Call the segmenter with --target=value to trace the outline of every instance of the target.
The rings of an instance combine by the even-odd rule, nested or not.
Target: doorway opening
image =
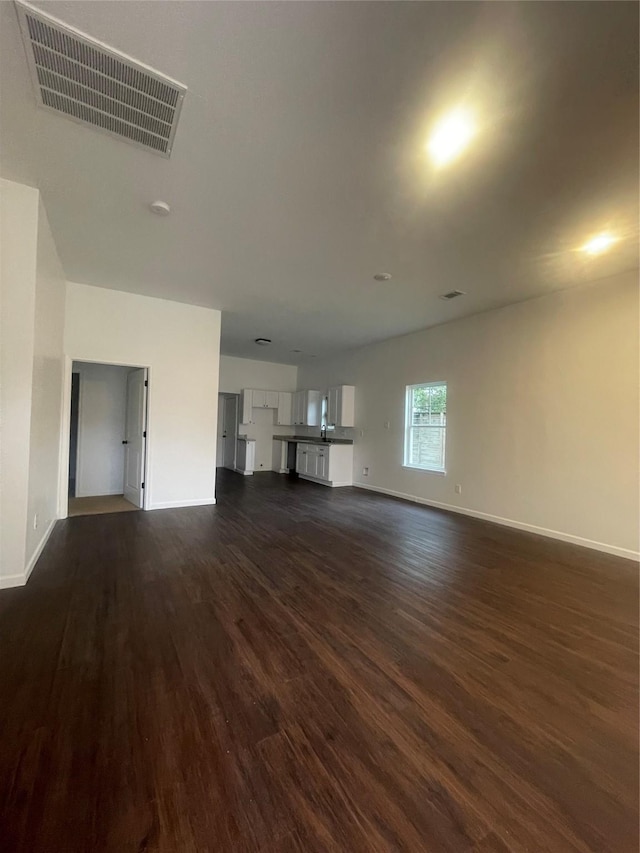
[[[216,466],[226,468],[233,471],[237,471],[237,453],[239,398],[239,394],[228,394],[220,393],[218,401],[217,457]]]
[[[72,366],[69,447],[68,494],[68,515],[73,516],[134,511],[144,508],[145,470],[146,459],[148,372],[146,368],[89,362],[73,361]]]

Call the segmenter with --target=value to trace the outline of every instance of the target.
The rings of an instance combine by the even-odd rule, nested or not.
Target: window
[[[405,441],[404,466],[443,473],[445,469],[446,423],[446,408],[447,386],[445,382],[438,382],[407,386],[406,391]]]

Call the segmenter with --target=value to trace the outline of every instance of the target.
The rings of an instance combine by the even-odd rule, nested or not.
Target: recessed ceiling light
[[[384,282],[382,281],[387,281],[391,280],[392,276],[390,273],[378,273],[373,276],[374,280]]]
[[[163,201],[160,200],[152,202],[149,206],[151,211],[157,215],[162,216],[168,216],[170,213],[170,208],[169,204]]]
[[[582,246],[582,251],[586,252],[587,254],[594,255],[602,253],[608,250],[618,239],[608,232],[603,232],[590,239],[587,243]]]
[[[291,352],[295,353],[299,353],[303,352],[299,349],[294,349],[292,350],[291,351]]]
[[[256,338],[255,341],[256,344],[262,346],[266,346],[271,344],[272,343],[271,339],[263,338]]]
[[[440,298],[446,300],[450,300],[466,294],[465,292],[458,290],[453,290],[446,293],[440,295]]]
[[[435,127],[429,139],[427,147],[430,155],[436,166],[444,166],[459,156],[468,145],[476,132],[475,122],[471,114],[461,108],[453,111],[442,118]]]

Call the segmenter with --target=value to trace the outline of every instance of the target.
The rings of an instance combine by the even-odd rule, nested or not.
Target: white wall
[[[124,494],[124,447],[122,443],[125,433],[127,378],[130,368],[108,365],[74,362],[72,370],[80,375],[79,399],[77,475],[76,497]]]
[[[0,376],[1,427],[0,452],[0,587],[19,585],[25,582],[52,528],[57,512],[58,468],[61,428],[62,338],[65,291],[62,271],[38,190],[1,179],[0,186],[1,371]]]
[[[152,509],[213,503],[215,498],[216,433],[218,396],[220,311],[68,282],[65,330],[65,352],[69,359],[146,367],[150,369],[148,411],[149,464],[146,476],[147,508]]]
[[[220,390],[229,393],[238,393],[244,388],[263,390],[292,391],[296,389],[298,370],[296,366],[273,363],[227,356],[220,356]],[[255,466],[257,471],[273,469],[273,446],[272,435],[277,434],[293,434],[294,430],[291,426],[277,426],[275,410],[256,410],[253,411],[255,424],[239,425],[239,433],[256,440],[256,453]]]
[[[42,202],[39,207],[33,364],[27,525],[27,566],[41,549],[58,515],[58,485],[61,442],[63,363],[63,349],[65,294],[65,278]],[[33,524],[37,515],[37,527]]]
[[[0,194],[1,329],[0,348],[2,409],[1,414],[2,433],[0,447],[0,517],[1,521],[0,558],[0,585],[19,583],[24,574],[26,563],[26,526],[28,495],[29,448],[36,274],[38,191],[2,179],[0,183]]]
[[[293,365],[278,364],[256,360],[220,355],[220,392],[229,393],[237,393],[246,388],[265,390],[292,391],[296,390],[297,382],[298,368]]]
[[[355,438],[354,483],[475,514],[629,556],[637,553],[639,516],[638,279],[636,272],[590,286],[573,289],[475,316],[368,347],[299,370],[300,388],[322,388],[346,382],[356,386],[356,425]],[[402,468],[405,385],[444,379],[448,384],[447,475]],[[456,482],[462,485],[462,495],[454,493]],[[363,476],[363,467],[369,466],[369,478]]]

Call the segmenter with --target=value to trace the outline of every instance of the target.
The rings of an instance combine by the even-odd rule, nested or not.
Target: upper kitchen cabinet
[[[297,426],[319,426],[321,418],[321,401],[320,392],[315,390],[302,390],[296,392],[293,396],[293,424]]]
[[[252,396],[252,407],[260,408],[264,408],[266,405],[266,391],[262,390],[253,390],[250,392]]]
[[[256,393],[248,389],[241,390],[240,401],[240,415],[241,413],[240,422],[242,424],[252,424],[253,394]]]
[[[280,420],[280,412],[282,392],[253,389],[244,389],[241,393],[241,424],[250,424],[254,422],[253,415],[253,409],[257,408],[278,410],[278,424],[291,424],[291,420]],[[290,412],[291,406],[289,403],[289,412],[287,416],[290,418]]]
[[[286,392],[278,392],[277,417],[277,425],[290,425],[293,423],[292,416],[292,393]]]
[[[355,427],[355,387],[351,385],[342,385],[330,388],[328,392],[327,419],[328,425],[339,427]]]
[[[278,409],[278,391],[254,390],[252,392],[252,404],[253,408],[269,408]]]

